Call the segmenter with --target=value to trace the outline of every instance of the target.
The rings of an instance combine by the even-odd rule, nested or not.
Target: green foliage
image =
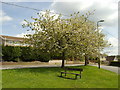
[[[51,58],[49,54],[45,53],[39,53],[41,54],[37,55],[36,60],[38,61],[45,62],[49,62],[49,61]]]
[[[120,60],[120,55],[117,55],[117,58],[119,62]]]
[[[57,15],[59,16],[53,15],[51,15],[50,11],[46,11],[45,14],[40,13],[40,15],[38,12],[38,18],[30,18],[34,21],[30,22],[26,20],[25,20],[27,24],[23,24],[24,29],[26,27],[35,32],[34,34],[27,34],[26,37],[29,37],[24,41],[28,44],[32,46],[36,49],[41,51],[41,50],[46,53],[57,53],[64,56],[62,56],[63,61],[65,57],[70,57],[79,58],[82,56],[98,56],[103,49],[108,46],[109,46],[107,41],[105,39],[105,35],[101,32],[98,30],[96,30],[96,23],[88,19],[90,15],[93,15],[93,13],[89,12],[84,15],[82,15],[79,13],[75,13],[69,16],[71,17],[67,18],[63,18],[62,15]]]
[[[6,60],[11,60],[12,58],[12,54],[11,56],[12,50],[14,48],[7,46],[5,47],[4,45],[2,48],[2,56],[3,60],[8,61]]]
[[[21,53],[21,60],[24,61],[31,61],[35,60],[35,55],[32,49],[32,47],[21,47],[22,52]]]
[[[18,47],[14,46],[12,56],[15,61],[20,61],[21,51],[20,47]]]
[[[62,55],[59,53],[50,53],[51,59],[55,59],[60,60],[62,59]]]
[[[111,61],[109,65],[112,66],[116,66],[120,67],[120,62],[118,61]]]
[[[2,51],[3,57],[2,55],[3,60],[8,61],[15,61],[19,59],[21,55],[21,51],[20,47],[10,46],[2,46]]]
[[[13,46],[2,46],[2,56],[3,54],[2,59],[5,61],[16,61],[14,62],[23,61],[27,61],[25,62],[30,61],[35,61],[35,60],[44,62],[48,62],[50,59],[50,55],[47,53],[42,53],[42,51],[38,51],[41,53],[36,53],[37,50],[34,50],[33,47],[27,47]]]

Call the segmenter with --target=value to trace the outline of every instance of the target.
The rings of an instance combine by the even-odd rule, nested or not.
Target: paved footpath
[[[61,67],[61,65],[2,65],[1,67],[0,65],[0,70],[7,69],[12,69],[25,68],[31,68],[44,67]],[[66,64],[68,65],[64,65],[67,66],[79,66],[83,64]]]
[[[120,74],[120,67],[112,66],[107,66],[101,65],[101,68],[114,72],[118,74]],[[90,65],[93,66],[97,66],[98,68],[98,65]]]

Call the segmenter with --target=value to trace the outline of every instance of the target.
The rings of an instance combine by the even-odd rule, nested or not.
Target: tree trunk
[[[63,52],[62,55],[62,63],[61,68],[65,67],[64,66],[65,58],[65,52]]]
[[[85,55],[85,65],[86,67],[89,62],[88,61],[88,55]]]
[[[98,59],[98,67],[100,70],[100,56]]]

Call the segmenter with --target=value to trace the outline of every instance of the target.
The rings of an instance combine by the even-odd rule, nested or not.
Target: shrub
[[[33,61],[37,60],[43,62],[48,62],[50,59],[50,55],[47,53],[42,53],[42,50],[41,52],[38,50],[36,50],[31,47],[27,47],[13,46],[2,46],[2,57],[4,61],[12,61],[17,62],[21,60],[21,61],[25,61],[28,62],[29,61]],[[35,52],[38,51],[40,52]]]
[[[35,56],[37,61],[45,62],[49,62],[49,61],[51,58],[49,54],[47,53],[40,52],[35,55],[37,56]]]
[[[19,46],[15,47],[17,46],[14,46],[12,55],[13,57],[13,61],[17,61],[16,62],[20,61],[21,51],[20,47]]]
[[[52,54],[51,57],[52,59],[56,59],[61,60],[62,58],[63,57],[59,54],[54,55],[56,54]]]
[[[21,55],[21,57],[20,57],[22,61],[31,61],[35,60],[34,54],[35,55],[33,51],[32,47],[21,47],[21,52],[22,50]]]
[[[11,56],[12,51],[12,47],[6,46],[2,46],[2,59],[5,61],[10,61],[12,58],[12,54]]]
[[[118,61],[111,61],[109,65],[112,66],[116,66],[120,67],[120,62]]]
[[[10,46],[2,46],[2,54],[3,56],[2,57],[4,61],[16,61],[16,58],[20,58],[21,54],[21,50],[20,47]]]

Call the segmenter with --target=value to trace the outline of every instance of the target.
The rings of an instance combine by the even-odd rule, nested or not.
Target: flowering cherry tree
[[[67,18],[62,16],[61,14],[59,15],[51,14],[49,10],[47,10],[44,14],[40,13],[37,13],[38,17],[36,18],[31,17],[32,20],[34,20],[30,22],[30,21],[25,20],[26,24],[23,24],[23,28],[28,27],[30,31],[31,30],[34,31],[34,34],[27,34],[26,37],[29,37],[25,40],[27,44],[32,45],[36,50],[39,53],[40,50],[44,51],[43,52],[51,54],[58,53],[62,56],[62,63],[61,67],[64,67],[64,62],[66,57],[76,57],[85,56],[85,65],[87,65],[88,56],[97,56],[105,47],[109,46],[108,42],[105,39],[105,35],[101,32],[98,31],[100,30],[96,30],[96,23],[91,21],[88,18],[94,13],[89,12],[84,15],[82,15],[78,12],[70,15],[71,16]],[[100,50],[97,49],[99,48]]]

